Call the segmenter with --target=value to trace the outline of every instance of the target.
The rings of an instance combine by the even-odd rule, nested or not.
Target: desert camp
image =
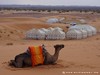
[[[100,10],[99,12],[100,7],[94,7],[96,6],[91,7],[85,6],[87,7],[78,7],[73,6],[69,7],[63,6],[44,6],[18,5],[0,5],[0,74],[3,75],[23,75],[21,74],[28,75],[99,75],[100,71]],[[17,3],[23,3],[28,0],[22,1],[17,0],[16,4]],[[41,2],[39,1],[39,3],[46,2],[46,0]],[[91,3],[93,1],[90,1],[91,4],[95,4],[96,3]],[[6,0],[7,3],[11,2]],[[65,4],[69,4],[66,1]],[[1,1],[0,1],[1,4],[3,2]],[[86,5],[87,1],[85,1]],[[76,2],[73,3],[77,3],[77,0]],[[35,3],[35,2],[36,1],[32,2]],[[62,1],[61,0],[60,5]],[[30,1],[26,2],[27,3]],[[58,2],[60,1],[55,1]]]
[[[26,32],[26,38],[29,39],[36,39],[40,40],[38,39],[52,40],[58,40],[59,38],[59,40],[63,39],[61,40],[66,39],[82,39],[86,38],[90,36],[96,35],[97,31],[96,28],[90,25],[74,25],[76,26],[71,26],[69,27],[67,32],[63,32],[65,31],[63,29],[58,27],[45,29],[46,28],[37,29],[39,30],[33,29],[32,29]]]

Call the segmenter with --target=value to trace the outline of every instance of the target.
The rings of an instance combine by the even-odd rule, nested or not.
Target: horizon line
[[[86,7],[84,6],[95,7],[100,7],[100,6],[96,5],[98,6],[94,5],[38,5],[26,4],[0,4],[1,5],[21,5],[25,6],[23,5],[28,6],[81,6]]]

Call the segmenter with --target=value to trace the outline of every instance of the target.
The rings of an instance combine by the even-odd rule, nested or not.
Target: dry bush
[[[8,34],[7,36],[9,37],[11,35]]]
[[[13,45],[13,43],[8,43],[5,45]]]
[[[12,34],[15,32],[11,31],[9,32]]]

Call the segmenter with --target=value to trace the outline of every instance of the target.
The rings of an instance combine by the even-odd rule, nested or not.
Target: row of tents
[[[59,18],[50,18],[45,22],[49,24],[58,23],[67,23],[67,22],[66,18],[62,17],[62,18],[57,19]],[[78,21],[82,24],[86,24],[86,20],[82,19],[78,19]]]
[[[64,30],[58,27],[53,28],[51,27],[47,29],[43,28],[39,29],[32,29],[26,32],[26,38],[33,39],[64,39],[65,37],[65,32],[62,31]]]
[[[68,30],[68,32],[66,34],[66,38],[69,39],[81,39],[86,38],[90,36],[96,35],[97,31],[96,28],[92,27],[94,26],[86,25],[74,25],[76,26],[71,26]]]
[[[65,37],[65,32],[63,31],[64,30],[58,27],[56,27],[54,28],[51,27],[47,29],[43,28],[39,29],[32,29],[26,32],[26,38],[31,39],[54,39],[52,40],[57,39],[64,39]]]
[[[96,34],[97,31],[96,28],[92,27],[94,26],[86,25],[77,25],[69,27],[69,28],[67,32],[63,32],[65,31],[61,28],[57,27],[53,28],[51,27],[47,29],[43,28],[39,29],[36,29],[34,28],[26,32],[26,38],[31,39],[40,39],[53,40],[68,39],[83,39]]]

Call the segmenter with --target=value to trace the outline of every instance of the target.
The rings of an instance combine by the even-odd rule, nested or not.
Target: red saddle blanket
[[[33,46],[29,47],[29,50],[31,54],[32,66],[34,67],[36,65],[43,64],[44,62],[43,54],[42,50],[42,46]]]

